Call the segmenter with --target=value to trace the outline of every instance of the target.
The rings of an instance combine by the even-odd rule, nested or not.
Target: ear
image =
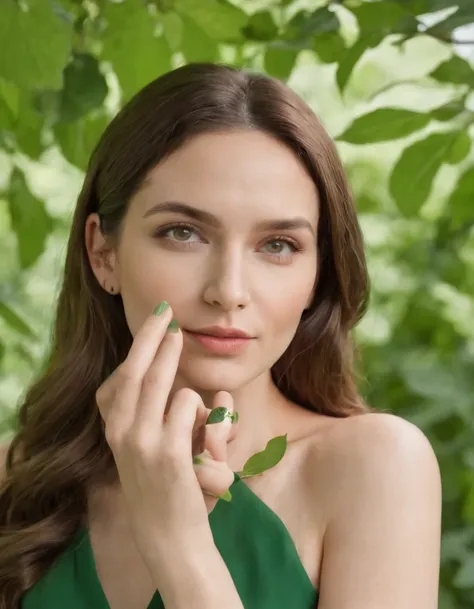
[[[85,231],[84,235],[86,248],[90,265],[93,272],[97,280],[104,290],[113,295],[120,294],[120,286],[117,259],[115,249],[110,246],[102,233],[100,226],[100,219],[97,213],[88,215],[85,225]]]

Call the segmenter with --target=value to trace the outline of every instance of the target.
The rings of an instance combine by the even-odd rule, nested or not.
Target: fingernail
[[[172,319],[172,320],[168,326],[168,331],[173,332],[178,332],[180,328],[179,329],[179,325],[176,319]]]
[[[217,498],[223,500],[227,502],[230,502],[232,499],[232,495],[230,490],[227,490],[224,494],[220,495],[216,495]]]
[[[166,301],[161,301],[154,310],[153,313],[153,315],[157,316],[161,315],[169,306],[169,303]]]

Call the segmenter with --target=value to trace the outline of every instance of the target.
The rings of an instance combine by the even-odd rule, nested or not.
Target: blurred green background
[[[396,413],[420,426],[431,440],[441,465],[444,492],[443,533],[440,609],[474,608],[474,199],[474,0],[317,1],[257,0],[0,0],[0,393],[1,437],[11,435],[15,410],[25,389],[40,369],[47,350],[72,211],[90,152],[104,127],[125,100],[158,75],[189,61],[218,60],[265,72],[284,80],[307,100],[336,139],[354,190],[366,240],[372,284],[372,306],[355,333],[363,349],[364,377],[360,390],[374,407]]]

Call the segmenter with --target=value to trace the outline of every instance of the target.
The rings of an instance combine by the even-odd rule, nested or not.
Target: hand
[[[166,331],[173,314],[170,307],[160,316],[150,316],[136,335],[127,358],[101,386],[96,393],[96,400],[105,424],[105,436],[114,456],[133,534],[139,550],[146,561],[153,561],[154,555],[169,551],[170,545],[181,547],[209,532],[208,510],[217,500],[209,495],[204,499],[201,483],[205,492],[220,495],[226,492],[235,477],[225,461],[229,421],[206,427],[206,421],[211,410],[206,408],[198,393],[186,388],[177,391],[170,401],[170,394],[177,371],[183,343],[182,332]],[[232,409],[232,397],[224,391],[215,395],[215,405],[224,405]],[[193,453],[198,454],[204,447],[216,460],[205,458],[202,465],[193,466]]]
[[[225,487],[227,491],[234,479],[234,474],[227,463],[227,444],[235,435],[237,416],[234,425],[234,405],[232,397],[228,392],[220,391],[214,395],[212,409],[207,411],[207,420],[204,425],[200,424],[195,430],[193,453],[194,470],[203,493],[208,512],[210,513],[215,506],[219,498],[223,495],[218,489]],[[208,423],[216,409],[226,409],[226,415],[222,421],[214,424]]]

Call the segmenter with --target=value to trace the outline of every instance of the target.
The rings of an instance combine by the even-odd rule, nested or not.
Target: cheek
[[[164,299],[163,280],[166,274],[166,270],[160,262],[159,258],[137,241],[132,248],[128,243],[124,243],[119,253],[120,283],[121,295],[123,300],[125,313],[129,327],[134,337],[145,320],[152,312],[156,305]]]
[[[272,339],[274,346],[279,352],[283,352],[288,346],[296,332],[304,306],[300,299],[290,297],[287,295],[278,299],[268,311],[266,326],[267,333]]]
[[[272,320],[283,327],[288,326],[297,325],[304,310],[312,299],[315,282],[316,272],[316,264],[309,264],[300,268],[296,268],[282,280],[274,283],[265,290],[266,309],[268,314],[268,318]]]
[[[179,321],[179,313],[191,305],[195,283],[189,281],[189,273],[179,272],[183,265],[169,264],[165,255],[160,255],[152,248],[148,247],[140,249],[136,248],[128,253],[123,252],[120,265],[120,274],[121,290],[126,318],[131,331],[134,336],[145,320],[152,312],[159,302],[166,300],[170,303]]]

